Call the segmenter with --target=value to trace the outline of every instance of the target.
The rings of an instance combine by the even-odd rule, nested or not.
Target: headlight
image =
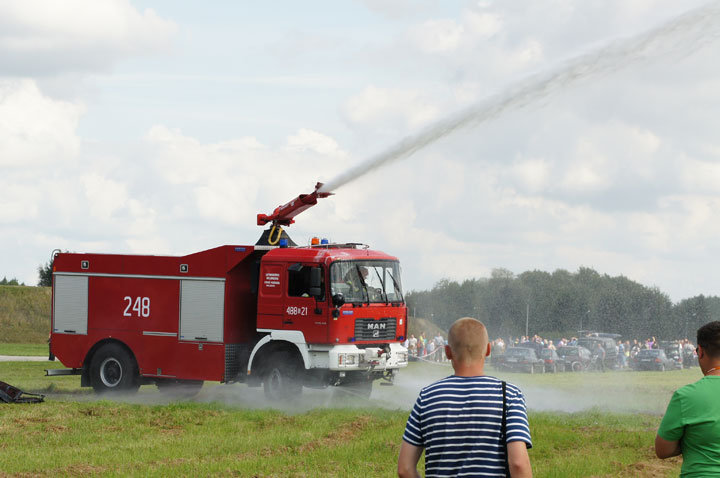
[[[400,352],[397,354],[398,360],[398,362],[402,363],[407,362],[408,358],[408,356],[407,352]]]
[[[356,356],[357,355],[353,354],[340,353],[339,355],[338,353],[338,366],[348,366],[355,365],[356,363]]]

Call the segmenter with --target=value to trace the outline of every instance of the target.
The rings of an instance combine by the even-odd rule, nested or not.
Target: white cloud
[[[383,88],[370,85],[360,92],[348,99],[342,109],[343,116],[352,125],[363,128],[368,127],[379,130],[392,130],[399,132],[415,130],[437,118],[439,111],[431,99],[424,96],[422,91],[409,88]]]
[[[434,53],[451,52],[457,49],[461,44],[465,28],[453,20],[445,19],[441,20],[430,20],[425,22],[410,29],[408,33],[411,41],[417,45],[420,50],[426,53]]]
[[[682,162],[682,169],[679,179],[684,187],[688,191],[696,191],[720,193],[720,162],[716,161],[708,161],[696,160],[685,158]]]
[[[145,54],[166,50],[177,29],[175,23],[161,18],[151,8],[140,12],[126,0],[67,0],[60,2],[40,0],[1,0],[0,5],[0,74],[21,75],[103,70],[112,65],[116,59],[129,55]]]
[[[503,27],[503,22],[501,16],[495,13],[479,12],[468,10],[463,11],[463,21],[467,32],[472,35],[476,35],[482,38],[487,38],[499,32]]]
[[[110,179],[103,177],[96,173],[91,173],[81,176],[80,181],[85,189],[85,193],[91,214],[97,219],[105,221],[110,221],[115,212],[125,207],[127,203],[127,196],[126,185]]]
[[[84,109],[81,105],[51,99],[41,93],[34,81],[30,79],[16,80],[4,80],[0,78],[0,165],[4,168],[19,168],[48,166],[52,164],[66,164],[77,156],[80,148],[80,140],[75,131]]]
[[[544,189],[548,186],[551,170],[551,166],[547,160],[539,158],[524,158],[517,161],[512,165],[511,169],[513,176],[520,180],[529,191],[536,192]]]
[[[347,153],[341,150],[338,144],[334,139],[315,131],[305,128],[301,128],[297,133],[288,137],[287,142],[287,149],[290,151],[312,151],[321,155],[345,157]]]
[[[565,189],[573,191],[597,191],[607,188],[611,182],[607,165],[609,161],[607,157],[592,143],[582,139],[577,146],[577,155],[575,160],[568,166],[567,170],[563,176],[562,184]]]
[[[214,143],[205,143],[164,126],[159,125],[152,128],[145,139],[152,151],[154,168],[162,182],[166,181],[169,188],[176,190],[180,201],[184,204],[183,211],[190,218],[195,210],[204,219],[230,225],[252,225],[257,212],[270,212],[276,205],[284,203],[301,193],[308,193],[318,180],[322,179],[319,174],[331,174],[343,165],[347,155],[333,138],[313,130],[302,128],[288,137],[285,145],[277,147],[265,146],[252,137]]]
[[[36,194],[40,191],[17,184],[13,184],[0,179],[0,224],[10,224],[27,220],[31,220],[37,217],[39,210],[39,206]]]

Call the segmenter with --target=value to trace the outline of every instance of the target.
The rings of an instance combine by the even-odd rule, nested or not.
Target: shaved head
[[[448,343],[452,352],[453,357],[457,362],[468,364],[483,360],[487,353],[488,339],[488,334],[486,328],[482,322],[472,318],[460,318],[450,328],[448,336]]]

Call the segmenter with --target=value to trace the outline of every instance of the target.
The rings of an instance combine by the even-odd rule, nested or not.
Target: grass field
[[[7,286],[0,286],[0,343],[32,343],[39,344],[46,343],[50,329],[51,289],[47,287]]]
[[[48,356],[48,343],[40,344],[31,344],[9,343],[0,343],[0,355],[23,356]]]
[[[307,390],[302,397],[282,409],[267,404],[261,391],[241,385],[207,384],[193,401],[174,401],[161,395],[151,386],[142,386],[138,394],[112,401],[101,400],[79,386],[79,377],[44,377],[43,369],[63,367],[57,362],[0,362],[0,379],[29,391],[48,393],[45,403],[36,405],[0,405],[0,476],[61,476],[92,475],[115,476],[227,475],[261,477],[394,476],[399,444],[408,412],[419,387],[450,372],[446,366],[414,364],[399,377],[395,387],[375,387],[371,401],[333,400],[331,390]],[[526,390],[534,447],[530,452],[535,477],[576,477],[677,476],[681,460],[659,461],[654,456],[652,444],[664,408],[673,390],[700,377],[699,370],[660,373],[615,372],[602,374],[508,375],[502,377]],[[567,401],[578,409],[585,397],[605,394],[607,406],[585,403],[593,408],[571,413],[559,411]],[[534,397],[556,403],[554,408],[543,402],[533,403]]]

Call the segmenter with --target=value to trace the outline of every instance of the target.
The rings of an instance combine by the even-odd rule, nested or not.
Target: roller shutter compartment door
[[[70,276],[56,275],[54,280],[53,309],[53,315],[54,319],[53,328],[53,333],[62,333],[86,335],[88,322],[88,276]]]
[[[225,281],[195,280],[181,280],[180,334],[180,340],[219,342],[223,342],[224,301]]]

